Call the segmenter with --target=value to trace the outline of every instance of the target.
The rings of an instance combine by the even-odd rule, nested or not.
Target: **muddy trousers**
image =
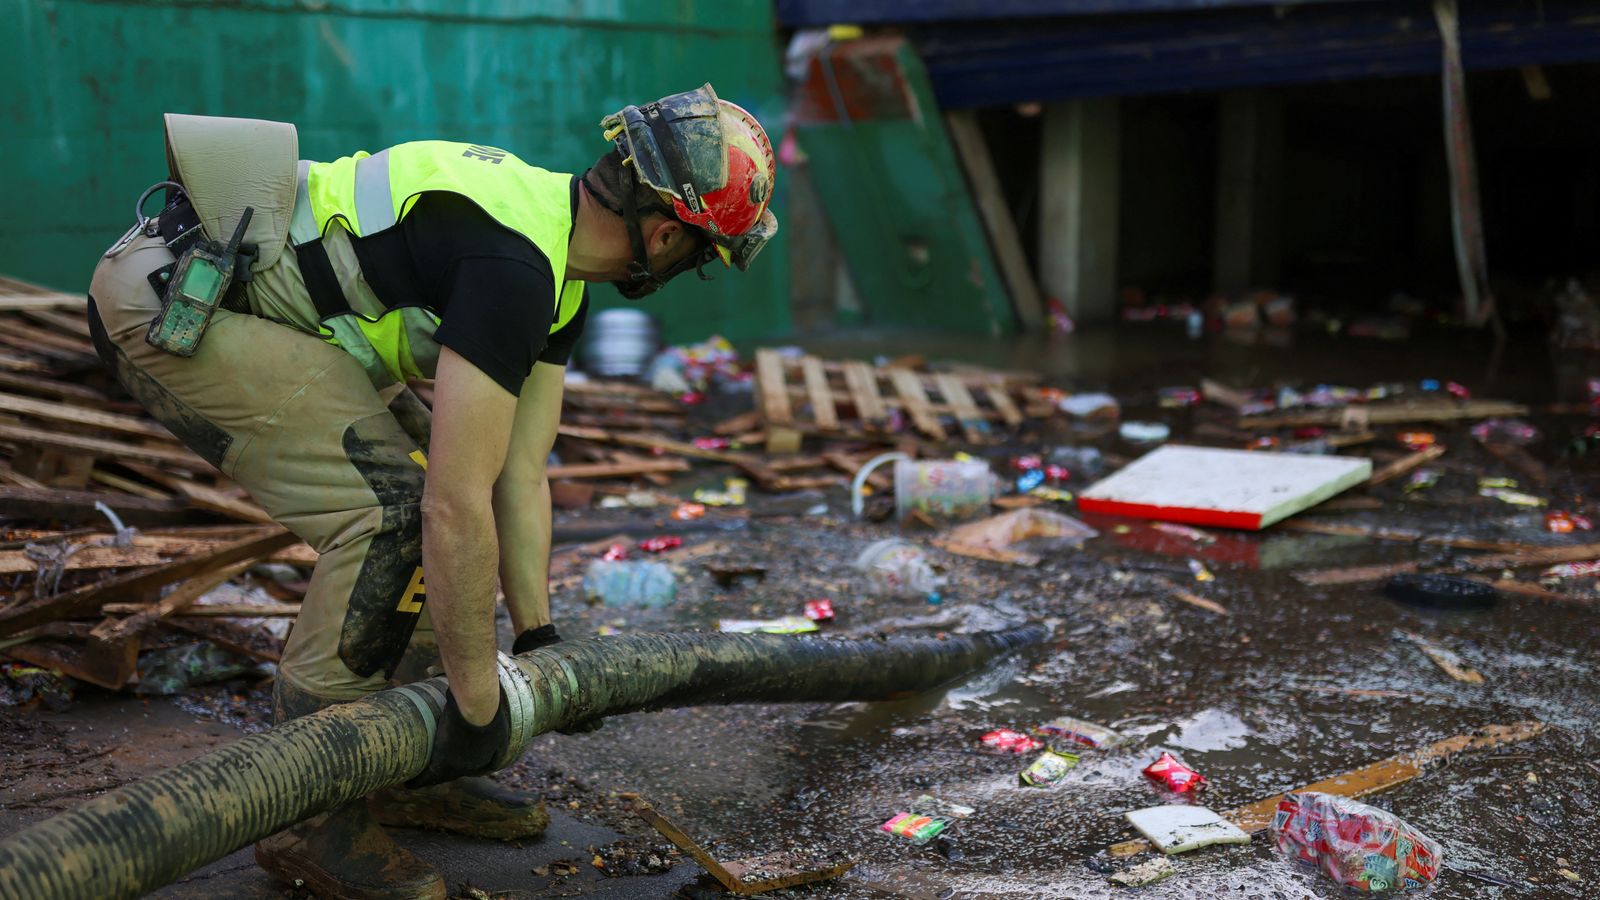
[[[272,517],[321,553],[282,659],[279,676],[298,689],[331,698],[351,699],[384,687],[410,644],[431,645],[421,565],[421,500],[425,477],[426,409],[401,385],[379,391],[352,356],[314,336],[255,315],[218,310],[195,355],[184,359],[149,346],[144,336],[161,303],[149,275],[174,260],[162,240],[141,234],[97,265],[90,288],[91,322],[98,349],[125,388],[188,446],[242,486]]]

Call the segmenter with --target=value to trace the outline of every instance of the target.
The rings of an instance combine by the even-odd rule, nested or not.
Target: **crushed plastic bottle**
[[[864,549],[855,562],[855,567],[864,574],[870,591],[877,596],[902,599],[924,599],[936,594],[945,585],[945,578],[934,571],[924,551],[913,543],[893,538],[875,542]]]
[[[1435,879],[1442,865],[1442,846],[1396,816],[1349,798],[1317,792],[1297,792],[1286,795],[1280,802],[1270,828],[1277,845],[1290,859],[1316,868],[1345,888],[1371,893],[1395,893],[1422,888]]]
[[[675,575],[666,563],[643,561],[619,561],[597,560],[590,564],[583,577],[583,588],[586,598],[609,607],[661,607],[672,601],[676,592]]]

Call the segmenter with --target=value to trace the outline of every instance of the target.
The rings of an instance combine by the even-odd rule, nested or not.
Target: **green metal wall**
[[[0,273],[82,292],[98,254],[129,226],[138,191],[165,176],[160,114],[166,111],[275,119],[298,124],[302,157],[322,160],[414,139],[439,138],[502,146],[534,164],[559,171],[581,171],[607,148],[595,123],[616,108],[711,81],[722,97],[747,107],[778,140],[782,133],[784,101],[770,4],[762,0],[230,0],[221,4],[172,0],[0,0],[0,151],[10,208],[0,219]],[[789,329],[787,254],[781,235],[746,274],[719,273],[715,283],[699,284],[689,275],[641,305],[660,316],[668,340],[695,340],[713,332],[744,338],[783,333]],[[592,295],[605,306],[626,303],[608,286],[597,286]],[[783,218],[781,171],[776,212]]]
[[[841,45],[828,76],[838,78],[843,88],[837,101],[818,87],[822,70],[813,61],[812,75],[797,99],[795,135],[807,155],[819,196],[859,294],[865,323],[877,326],[940,329],[992,336],[1013,332],[1017,321],[922,65],[913,48],[901,40],[883,38]],[[850,107],[880,107],[873,113],[839,116],[838,102]],[[895,107],[904,102],[910,114],[883,113],[881,107]]]

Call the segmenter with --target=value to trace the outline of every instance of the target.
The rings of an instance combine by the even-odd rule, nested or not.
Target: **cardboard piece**
[[[1367,480],[1372,472],[1371,460],[1360,458],[1227,450],[1169,444],[1152,452],[1088,489],[1078,498],[1080,511],[1242,529],[1258,530],[1308,508]]]

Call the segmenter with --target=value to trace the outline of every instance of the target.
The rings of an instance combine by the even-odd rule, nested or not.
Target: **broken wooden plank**
[[[0,312],[34,309],[52,310],[61,309],[82,309],[86,307],[86,296],[81,294],[49,293],[25,293],[13,291],[0,294]]]
[[[261,604],[240,603],[236,604],[193,605],[162,618],[214,618],[218,617],[241,618],[282,618],[297,616],[301,609],[301,603],[283,603]],[[147,605],[132,603],[111,603],[103,605],[102,612],[108,615],[131,615],[144,610]]]
[[[839,877],[855,865],[854,861],[807,861],[774,855],[721,863],[673,823],[663,817],[647,804],[641,802],[634,808],[637,814],[701,866],[728,891],[741,896],[758,894]]]
[[[1011,398],[1005,385],[996,383],[987,383],[982,386],[986,396],[1007,426],[1011,428],[1015,428],[1021,425],[1024,419],[1023,415]]]
[[[1443,445],[1435,444],[1391,462],[1376,470],[1366,482],[1367,488],[1379,485],[1406,474],[1419,467],[1442,456],[1447,451]]]
[[[234,653],[260,661],[275,663],[280,662],[283,642],[262,629],[243,626],[228,618],[200,617],[174,617],[159,620],[158,625],[166,630],[182,632],[206,640]]]
[[[18,311],[26,318],[49,326],[66,335],[90,339],[92,335],[86,315],[77,315],[52,309],[25,309]]]
[[[688,471],[689,464],[680,459],[660,459],[626,463],[604,463],[561,465],[548,468],[546,474],[549,479],[584,479],[630,477],[651,473]]]
[[[1298,517],[1278,522],[1274,527],[1280,530],[1348,537],[1358,537],[1405,543],[1434,544],[1448,546],[1460,549],[1511,552],[1539,549],[1526,544],[1429,534],[1412,530],[1314,521]]]
[[[222,545],[206,553],[131,572],[49,597],[34,598],[0,611],[0,637],[12,634],[32,626],[93,611],[103,602],[114,597],[121,599],[170,584],[223,565],[247,559],[253,560],[297,542],[298,538],[285,529],[273,527]]]
[[[106,471],[100,468],[94,468],[90,474],[90,480],[106,485],[120,491],[137,496],[161,500],[171,499],[172,495],[129,478]]]
[[[805,387],[810,403],[813,418],[818,428],[825,431],[838,430],[839,422],[832,392],[829,386],[827,376],[820,361],[816,357],[808,355],[802,358],[801,363]]]
[[[876,375],[872,368],[862,361],[850,361],[843,364],[842,371],[851,400],[855,408],[857,418],[861,420],[868,430],[880,428],[887,423],[887,409],[878,388]]]
[[[1308,791],[1358,798],[1389,789],[1416,778],[1431,765],[1447,760],[1467,751],[1493,748],[1532,739],[1545,731],[1546,724],[1536,721],[1525,721],[1507,725],[1490,725],[1472,733],[1441,740],[1418,750],[1395,755],[1344,774],[1300,787],[1291,792]],[[1255,834],[1268,828],[1285,794],[1277,794],[1225,812],[1223,817],[1247,832]],[[1152,848],[1148,841],[1137,839],[1113,845],[1109,850],[1113,857],[1127,857]]]
[[[987,439],[989,428],[988,423],[980,413],[974,399],[963,384],[952,375],[942,373],[935,376],[935,383],[947,403],[951,406],[966,439],[970,443],[981,443]]]
[[[1547,468],[1524,449],[1506,440],[1488,440],[1479,442],[1484,449],[1499,460],[1517,471],[1532,484],[1538,487],[1546,487],[1549,483],[1549,476]]]
[[[1600,558],[1600,544],[1592,544],[1550,548],[1515,544],[1498,544],[1495,549],[1512,548],[1511,552],[1458,559],[1437,571],[1452,573],[1533,567],[1566,562],[1577,562]],[[1424,566],[1419,560],[1398,563],[1354,568],[1335,568],[1297,572],[1292,576],[1301,583],[1313,586],[1324,586],[1361,583],[1380,580],[1393,575],[1418,571]]]
[[[783,358],[775,350],[759,349],[756,354],[756,370],[758,392],[761,399],[761,407],[767,423],[775,425],[791,425],[794,418],[784,376]]]
[[[1466,665],[1459,655],[1426,637],[1415,632],[1397,629],[1396,634],[1409,641],[1425,654],[1435,665],[1456,681],[1480,685],[1484,680],[1483,676],[1476,670]]]
[[[193,472],[208,473],[217,471],[212,465],[189,450],[175,446],[156,447],[62,433],[15,425],[0,424],[0,441],[87,454],[114,460],[128,459],[170,466]]]
[[[0,371],[0,389],[42,396],[59,400],[71,400],[86,404],[105,404],[109,398],[101,392],[82,385],[57,379],[46,378],[12,372]]]
[[[1309,426],[1339,426],[1347,421],[1347,413],[1359,413],[1355,418],[1365,431],[1366,425],[1459,421],[1459,420],[1522,416],[1528,413],[1526,405],[1496,400],[1479,400],[1430,399],[1373,404],[1356,407],[1310,410],[1298,410],[1243,417],[1237,422],[1241,428],[1264,429]]]
[[[123,619],[108,619],[95,627],[90,636],[90,641],[111,644],[139,635],[153,626],[156,622],[190,606],[203,596],[234,577],[241,574],[254,564],[255,559],[247,559],[193,574],[155,603],[141,605],[137,611]]]
[[[1225,616],[1230,614],[1226,608],[1217,602],[1196,594],[1165,578],[1154,575],[1151,580],[1166,589],[1168,596],[1190,605],[1212,613]]]
[[[112,413],[86,407],[4,393],[0,393],[0,411],[48,421],[83,426],[138,437],[173,441],[177,440],[165,427],[149,419]]]
[[[105,522],[105,516],[94,506],[97,502],[105,504],[129,525],[137,526],[180,523],[192,515],[183,501],[178,499],[160,500],[121,494],[60,490],[46,487],[0,486],[0,508],[6,515],[38,521],[59,521],[68,523]]]
[[[43,668],[55,669],[72,678],[112,690],[120,689],[137,672],[137,659],[140,643],[137,639],[128,638],[112,644],[69,644],[53,640],[29,642],[5,648],[5,654]]]
[[[890,379],[901,400],[905,410],[918,430],[937,440],[946,440],[948,436],[944,428],[929,408],[928,398],[919,377],[915,373],[903,368],[889,369]]]
[[[991,247],[1010,293],[1013,307],[1023,331],[1039,332],[1045,329],[1045,313],[1040,291],[1013,218],[1012,204],[1006,199],[991,155],[974,111],[964,109],[945,112],[944,117],[952,147],[966,174]]]

